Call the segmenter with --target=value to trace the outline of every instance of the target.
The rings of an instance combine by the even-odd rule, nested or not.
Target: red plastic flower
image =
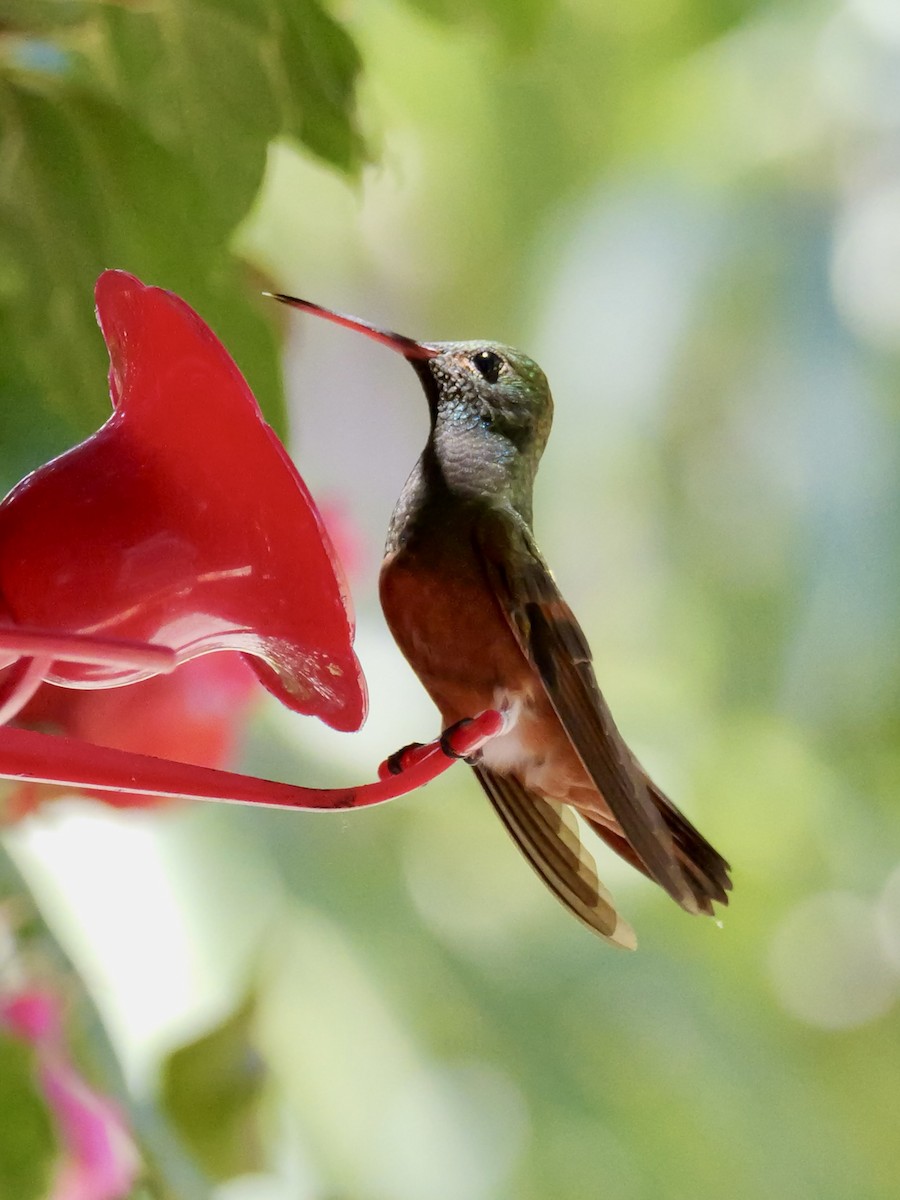
[[[180,663],[217,649],[243,652],[265,686],[288,708],[319,716],[337,729],[356,730],[365,718],[366,702],[362,673],[352,648],[353,622],[342,571],[310,495],[230,356],[199,317],[181,299],[117,270],[102,274],[96,288],[97,314],[110,354],[110,389],[115,412],[98,433],[21,481],[0,506],[0,613],[13,625],[169,647]],[[56,662],[44,678],[66,686],[113,686],[147,677],[153,670],[115,663]]]

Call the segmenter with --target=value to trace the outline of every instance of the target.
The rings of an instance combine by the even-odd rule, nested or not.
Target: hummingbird
[[[619,912],[580,836],[574,812],[616,853],[659,885],[688,913],[713,915],[713,903],[728,904],[729,865],[648,776],[618,730],[596,680],[588,642],[538,548],[532,528],[533,483],[551,427],[553,403],[547,379],[535,361],[508,345],[477,341],[424,343],[281,293],[273,298],[364,334],[403,355],[416,371],[427,400],[431,424],[427,442],[403,489],[391,518],[379,583],[381,606],[394,639],[440,711],[445,732],[488,707],[504,713],[505,728],[468,761],[495,811],[531,867],[566,908],[609,943],[634,949],[635,933]],[[392,759],[398,770],[403,751]]]

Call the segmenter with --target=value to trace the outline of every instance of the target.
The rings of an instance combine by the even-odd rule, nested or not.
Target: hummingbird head
[[[530,520],[530,496],[536,470],[550,432],[553,404],[548,382],[541,368],[523,353],[505,345],[481,341],[424,343],[300,299],[279,294],[273,298],[364,334],[403,355],[415,369],[428,399],[432,427],[429,446],[445,479],[454,490],[507,498]]]
[[[466,342],[426,344],[433,354],[426,358],[409,358],[426,391],[432,419],[432,442],[445,473],[462,472],[481,490],[508,491],[515,497],[529,493],[551,428],[553,404],[547,379],[538,364],[518,350],[499,343],[470,341]]]

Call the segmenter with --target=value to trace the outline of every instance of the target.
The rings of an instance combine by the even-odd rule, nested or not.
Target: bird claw
[[[379,779],[384,780],[391,776],[396,776],[401,774],[412,766],[418,756],[416,752],[422,749],[424,744],[420,742],[413,742],[403,747],[389,756],[380,766],[378,772]]]
[[[465,749],[457,749],[459,743],[479,746],[486,738],[505,731],[508,720],[507,715],[494,712],[483,712],[476,718],[463,718],[445,729],[438,740],[438,745],[445,756],[453,760],[462,760],[471,765],[476,765],[480,759],[480,749],[473,754],[468,754]],[[378,780],[385,781],[409,771],[423,758],[433,753],[436,744],[415,742],[408,744],[385,759],[378,768]],[[486,718],[489,725],[497,722],[499,716],[502,720],[500,728],[488,735],[485,727]],[[480,736],[474,738],[471,732],[467,738],[461,735],[474,723]]]
[[[478,760],[478,755],[467,755],[456,750],[454,743],[455,735],[464,728],[472,724],[472,718],[462,718],[442,732],[439,741],[441,749],[446,756],[453,759],[461,759],[470,765],[474,765]]]

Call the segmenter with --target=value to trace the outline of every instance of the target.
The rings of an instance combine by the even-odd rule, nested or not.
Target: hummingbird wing
[[[507,830],[535,871],[564,906],[595,932],[614,945],[629,949],[636,949],[636,937],[631,927],[616,911],[611,894],[598,878],[594,861],[581,842],[575,817],[566,807],[529,790],[513,778],[499,775],[480,765],[474,765],[473,770]]]
[[[537,673],[566,734],[648,875],[689,912],[699,912],[697,900],[684,874],[671,835],[652,796],[646,776],[626,746],[601,693],[594,674],[588,643],[572,612],[562,596],[526,522],[511,507],[486,511],[475,527],[475,541],[487,578],[521,649]]]

